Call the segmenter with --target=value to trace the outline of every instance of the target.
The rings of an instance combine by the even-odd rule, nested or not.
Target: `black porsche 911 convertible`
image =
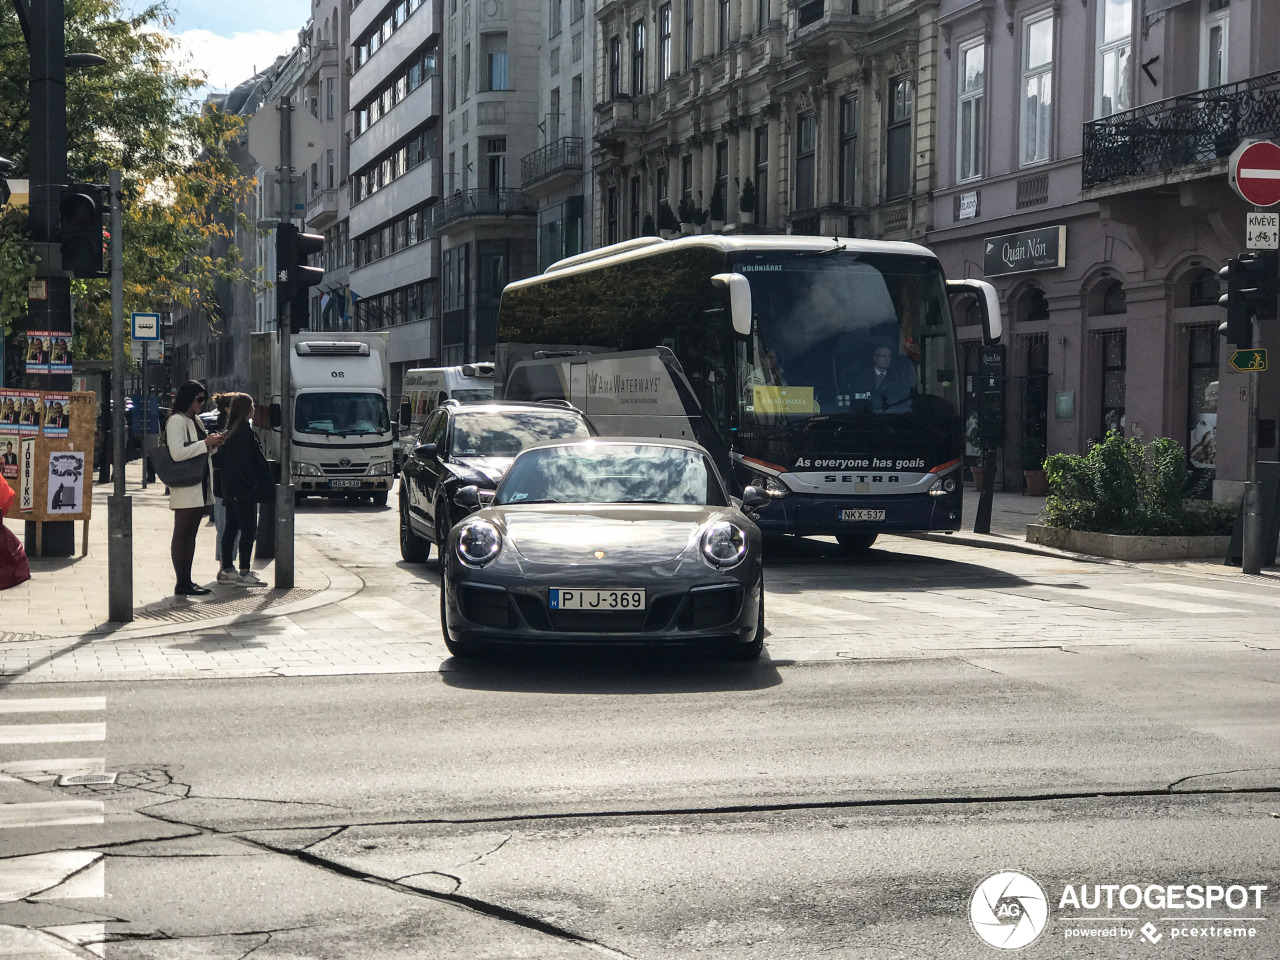
[[[709,454],[697,444],[678,440],[603,438],[538,443],[519,453],[488,505],[451,529],[442,557],[441,623],[447,648],[455,657],[474,654],[493,644],[695,645],[718,649],[735,658],[754,659],[761,654],[764,628],[764,597],[760,531],[746,513],[767,501],[762,492],[748,486],[741,505],[731,498]],[[481,496],[475,487],[458,491],[459,504],[469,506]]]

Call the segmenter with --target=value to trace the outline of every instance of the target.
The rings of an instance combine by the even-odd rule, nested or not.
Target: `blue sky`
[[[310,0],[170,0],[170,9],[176,20],[170,29],[190,57],[192,65],[207,75],[209,89],[223,91],[229,89],[289,51],[297,43],[297,32],[306,24],[311,8]]]

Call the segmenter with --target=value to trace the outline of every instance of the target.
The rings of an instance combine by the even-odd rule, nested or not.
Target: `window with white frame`
[[[642,95],[645,91],[645,23],[642,19],[632,24],[631,37],[632,54],[631,87],[631,94],[636,95]]]
[[[1048,10],[1023,20],[1021,135],[1021,161],[1024,166],[1049,160],[1052,124],[1053,12]]]
[[[658,82],[660,86],[671,74],[672,14],[671,3],[661,5],[658,12],[658,29],[659,37],[658,60]]]
[[[1229,82],[1227,62],[1229,15],[1229,0],[1201,0],[1202,6],[1200,65],[1200,88],[1205,89],[1215,87]]]
[[[839,154],[839,202],[852,205],[857,203],[856,181],[859,114],[859,99],[857,95],[842,97],[839,106],[840,141]]]
[[[1098,79],[1095,103],[1095,116],[1102,117],[1125,111],[1131,108],[1132,64],[1132,26],[1133,0],[1103,0],[1099,5],[1098,46],[1096,73]]]
[[[815,205],[816,120],[813,112],[800,113],[797,119],[795,172],[795,210],[811,210]]]
[[[983,176],[983,148],[985,121],[985,40],[978,39],[959,46],[959,60],[957,127],[957,181],[963,181]]]

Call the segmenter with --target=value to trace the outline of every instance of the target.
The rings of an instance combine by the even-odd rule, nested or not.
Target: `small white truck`
[[[386,333],[325,332],[298,333],[288,338],[293,409],[280,411],[291,427],[290,464],[297,502],[309,495],[368,499],[385,506],[394,479],[393,434],[388,408],[389,374]],[[280,404],[278,340],[274,333],[254,334],[251,361],[255,401],[260,404]],[[258,432],[268,459],[280,459],[282,430],[259,423]]]
[[[463,402],[492,400],[494,395],[494,364],[488,360],[456,366],[411,369],[405,373],[399,419],[406,447],[410,447],[430,413],[444,400],[453,399]]]

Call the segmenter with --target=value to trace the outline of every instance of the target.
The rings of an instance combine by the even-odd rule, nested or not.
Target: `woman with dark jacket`
[[[221,569],[217,578],[219,583],[231,583],[246,587],[266,585],[249,567],[257,530],[257,505],[269,501],[274,496],[274,485],[269,465],[249,421],[253,408],[253,399],[245,393],[231,394],[224,443],[215,455],[215,465],[219,472],[222,498],[227,511],[225,524],[221,537]],[[234,566],[237,533],[239,537],[239,573]]]

